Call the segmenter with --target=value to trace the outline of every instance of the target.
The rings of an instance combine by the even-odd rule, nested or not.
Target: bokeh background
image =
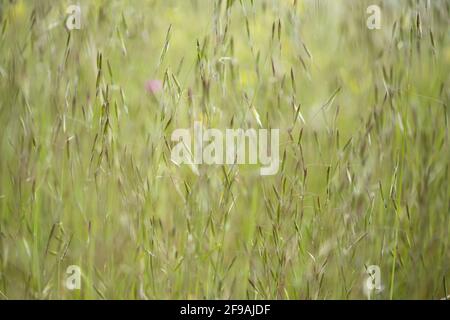
[[[450,211],[448,118],[450,59],[449,1],[239,0],[95,1],[1,0],[0,11],[0,298],[5,299],[229,299],[366,299],[367,266],[380,266],[382,289],[371,294],[371,299],[440,299],[448,296]],[[258,166],[177,166],[170,161],[172,130],[191,127],[194,121],[202,121],[207,128],[259,128],[258,118],[264,128],[280,128],[280,171],[275,176],[260,176]],[[81,5],[81,29],[69,31],[65,27],[68,5]],[[81,290],[66,289],[67,266],[78,265],[82,272]],[[381,30],[368,30],[366,8],[373,3],[381,7]]]

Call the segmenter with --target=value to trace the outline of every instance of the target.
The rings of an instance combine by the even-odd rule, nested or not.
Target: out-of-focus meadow
[[[299,0],[81,1],[81,29],[69,31],[65,28],[67,1],[0,0],[0,298],[53,299],[181,299],[185,298],[366,299],[366,266],[379,265],[383,290],[371,294],[373,299],[439,299],[449,295],[449,218],[450,214],[448,109],[450,93],[450,3],[446,1],[371,1]],[[170,159],[172,130],[191,126],[196,119],[213,128],[259,128],[258,118],[264,128],[280,128],[280,171],[274,176],[260,176],[257,166],[199,165],[199,176],[187,165],[176,166]],[[67,266],[79,265],[82,272],[82,289],[70,291],[65,286]],[[368,30],[366,7],[372,3],[381,6],[381,30]]]

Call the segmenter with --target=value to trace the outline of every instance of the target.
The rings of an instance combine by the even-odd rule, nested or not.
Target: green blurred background
[[[448,115],[450,60],[449,1],[220,0],[160,1],[81,1],[81,30],[65,29],[69,1],[32,0],[2,1],[0,9],[0,297],[4,299],[219,299],[366,299],[366,266],[379,265],[383,290],[370,294],[372,299],[439,299],[448,296],[450,208]],[[199,176],[188,166],[177,166],[170,161],[171,131],[192,126],[196,120],[215,128],[258,128],[257,114],[265,128],[280,128],[280,170],[277,175],[263,177],[256,166],[198,166]],[[65,286],[67,266],[79,265],[82,272],[82,289],[70,291]],[[366,8],[373,3],[381,7],[381,30],[368,30]],[[152,93],[145,87],[150,79],[162,83],[162,89]]]

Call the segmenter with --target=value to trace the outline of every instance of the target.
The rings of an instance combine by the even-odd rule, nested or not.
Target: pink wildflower
[[[151,79],[153,80],[148,80],[145,85],[145,87],[146,91],[152,94],[154,94],[162,90],[162,83],[161,81],[156,79]]]

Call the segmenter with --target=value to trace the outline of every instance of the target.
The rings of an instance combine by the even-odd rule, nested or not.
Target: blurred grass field
[[[383,290],[373,294],[373,299],[439,299],[449,296],[449,247],[450,215],[448,110],[450,93],[450,3],[446,1],[223,0],[155,1],[81,1],[81,29],[69,31],[64,27],[70,1],[30,0],[0,1],[0,299],[231,299],[365,299],[366,266],[379,265]],[[177,166],[170,161],[171,131],[190,126],[197,120],[212,128],[258,128],[256,112],[265,128],[280,128],[280,170],[275,176],[261,176],[254,166],[199,166],[199,176],[187,166]],[[70,291],[65,287],[66,267],[77,264],[82,270],[82,289]],[[381,6],[382,29],[368,30],[366,9],[371,3]],[[147,80],[161,80],[163,89],[152,94],[145,89]]]

